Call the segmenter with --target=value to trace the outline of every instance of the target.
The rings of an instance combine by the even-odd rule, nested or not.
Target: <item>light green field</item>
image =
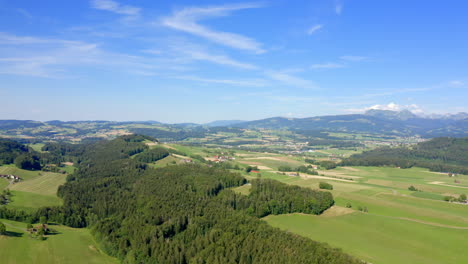
[[[5,224],[9,233],[7,236],[0,236],[0,249],[1,263],[16,264],[32,263],[39,264],[50,264],[55,263],[59,264],[72,263],[94,263],[98,264],[115,263],[119,263],[117,260],[108,256],[99,250],[88,229],[78,229],[55,225],[50,226],[60,233],[48,236],[45,242],[30,238],[26,230],[26,224],[7,220],[0,220]]]
[[[30,171],[19,169],[13,166],[0,166],[0,174],[12,174],[21,177],[23,180],[19,182],[10,184],[6,179],[0,179],[0,190],[6,188],[10,189],[12,194],[11,201],[7,206],[18,209],[27,210],[33,210],[40,207],[47,206],[57,206],[62,204],[61,199],[56,196],[57,190],[59,186],[65,183],[66,174],[55,173],[39,171]]]
[[[232,188],[232,190],[241,194],[248,195],[250,191],[251,187],[251,185],[249,184],[245,184],[243,185],[238,187]]]
[[[294,214],[294,215],[267,216],[266,221],[272,225],[316,240],[326,242],[371,263],[468,263],[468,255],[465,250],[468,246],[468,210],[468,204],[450,203],[442,200],[445,195],[457,196],[463,193],[468,194],[468,176],[462,175],[452,178],[445,174],[430,172],[426,169],[420,168],[403,169],[383,167],[344,167],[326,171],[319,171],[327,178],[286,176],[265,170],[261,171],[262,178],[270,178],[286,183],[314,189],[318,189],[319,182],[324,181],[333,185],[333,194],[337,205],[343,207],[350,203],[356,213],[329,217]],[[233,189],[239,193],[248,194],[248,188],[243,186]],[[360,207],[367,207],[370,213],[361,213],[356,210]],[[421,191],[416,192],[407,190],[412,185]],[[253,174],[245,176],[249,178],[259,177]],[[343,181],[342,178],[352,178],[352,181]],[[262,165],[271,164],[260,161]]]
[[[34,150],[38,152],[43,152],[42,150],[42,146],[43,148],[45,144],[41,143],[38,143],[34,144],[29,144],[28,146],[32,148]]]
[[[27,180],[16,183],[10,186],[10,189],[20,191],[33,193],[38,194],[51,196],[55,196],[59,186],[65,183],[66,179],[66,175],[65,174],[45,172],[41,172],[42,175],[31,178]]]
[[[47,195],[43,195],[29,192],[17,191],[11,191],[12,195],[11,199],[12,201],[6,206],[9,207],[28,211],[36,209],[40,207],[49,206],[58,206],[62,204],[62,200],[56,196]]]
[[[374,264],[391,264],[398,263],[451,264],[468,263],[468,257],[466,253],[468,229],[458,229],[434,226],[406,220],[391,218],[379,215],[361,213],[357,213],[333,217],[327,217],[295,214],[289,215],[270,216],[265,219],[268,223],[275,227],[305,236],[317,241],[326,242],[335,247],[341,248],[346,252]]]
[[[45,173],[44,172],[38,171],[33,171],[23,170],[18,168],[14,165],[2,165],[4,166],[0,166],[0,174],[10,174],[18,176],[25,180],[31,179],[31,178],[35,177],[40,176],[41,173]]]
[[[8,186],[9,185],[9,181],[8,181],[5,179],[0,179],[0,190],[2,190]]]

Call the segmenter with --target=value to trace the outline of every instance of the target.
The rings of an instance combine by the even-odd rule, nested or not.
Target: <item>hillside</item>
[[[118,136],[133,133],[156,137],[163,141],[180,141],[190,139],[198,139],[212,136],[218,132],[241,133],[240,129],[261,129],[290,131],[294,133],[306,130],[323,131],[345,133],[357,133],[405,137],[412,136],[419,136],[428,138],[445,136],[458,137],[468,136],[468,114],[464,113],[426,117],[417,116],[408,111],[370,110],[363,114],[333,115],[302,118],[294,118],[276,117],[253,121],[227,120],[214,121],[206,124],[185,123],[179,124],[165,124],[154,121],[136,121],[126,122],[104,121],[49,121],[45,122],[14,120],[0,120],[0,136],[9,137],[28,142],[36,140],[69,140],[74,141],[103,139],[112,139]]]
[[[81,151],[76,151],[67,144],[56,144],[47,147],[55,152],[63,149],[65,153],[78,159],[78,168],[58,190],[58,196],[63,199],[63,204],[29,211],[22,211],[12,206],[0,207],[0,218],[25,222],[36,222],[43,215],[48,221],[73,227],[88,227],[105,252],[127,263],[298,263],[362,263],[358,260],[325,244],[275,229],[258,218],[273,214],[302,213],[319,215],[334,204],[333,196],[328,192],[292,186],[268,179],[251,181],[251,192],[247,195],[240,195],[229,189],[246,184],[246,179],[238,173],[202,164],[190,164],[154,169],[144,162],[152,163],[170,154],[161,147],[146,144],[157,140],[144,136],[130,135],[119,137],[110,141],[101,141],[83,146]],[[30,192],[41,189],[39,180],[35,182],[31,180],[28,185],[18,186]],[[205,163],[204,157],[197,162]]]
[[[411,148],[403,147],[390,148],[388,147],[375,149],[358,154],[354,154],[350,158],[343,160],[342,165],[365,166],[372,166],[391,165],[406,168],[414,166],[419,166],[428,168],[434,171],[450,172],[468,174],[468,137],[463,138],[435,138],[429,141],[419,143]]]

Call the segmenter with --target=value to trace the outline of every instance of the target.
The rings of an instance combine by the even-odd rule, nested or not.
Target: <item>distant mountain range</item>
[[[126,122],[106,121],[51,121],[43,122],[27,120],[0,120],[0,130],[6,130],[22,128],[31,128],[40,127],[44,125],[63,126],[74,124],[79,124],[92,123],[102,128],[110,127],[116,125],[123,125],[142,124],[168,126],[180,129],[194,129],[198,127],[227,127],[257,129],[290,130],[294,131],[309,130],[315,130],[335,132],[364,133],[406,136],[410,136],[419,135],[425,137],[433,137],[446,136],[463,137],[468,136],[468,113],[462,113],[442,115],[418,116],[407,110],[400,111],[378,110],[373,109],[361,114],[334,115],[303,118],[296,118],[276,117],[252,121],[232,120],[221,120],[203,124],[188,123],[172,124],[165,124],[155,121],[130,121]]]
[[[279,129],[296,130],[319,130],[339,132],[373,133],[399,135],[404,136],[419,135],[427,137],[446,136],[458,136],[456,137],[468,136],[468,113],[461,113],[450,115],[423,117],[414,114],[407,110],[402,111],[376,110],[369,110],[363,114],[334,115],[328,116],[321,116],[305,118],[294,118],[276,117],[236,124],[232,127],[245,128]]]

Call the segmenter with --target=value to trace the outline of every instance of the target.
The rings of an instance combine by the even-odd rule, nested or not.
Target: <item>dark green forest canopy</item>
[[[45,215],[49,221],[65,224],[74,227],[89,227],[106,252],[121,259],[125,263],[360,263],[359,261],[327,245],[273,228],[258,218],[270,214],[298,212],[319,214],[334,203],[330,193],[290,186],[274,181],[257,180],[252,182],[252,193],[247,196],[233,192],[229,188],[246,184],[246,180],[240,174],[217,168],[199,165],[170,166],[153,170],[130,156],[136,153],[143,153],[148,150],[144,143],[127,138],[119,138],[112,141],[105,141],[85,146],[82,153],[75,157],[80,161],[77,170],[64,186],[59,187],[58,195],[65,201],[62,207],[42,208],[32,214],[0,207],[0,217],[25,221],[35,221]],[[71,151],[67,153],[80,153]]]
[[[6,139],[0,138],[0,165],[5,164],[9,164],[13,163],[17,156],[28,153],[29,152],[28,147],[15,141],[10,140]]]
[[[353,155],[349,158],[342,161],[342,165],[367,166],[384,166],[382,165],[397,166],[403,168],[408,168],[414,166],[424,167],[434,171],[449,172],[468,174],[468,137],[462,138],[452,138],[444,137],[442,138],[437,138],[424,142],[419,143],[410,148],[401,147],[393,148],[388,147],[384,148],[380,148],[362,153]]]

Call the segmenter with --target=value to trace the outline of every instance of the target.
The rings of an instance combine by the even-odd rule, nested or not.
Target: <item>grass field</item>
[[[51,196],[55,196],[59,186],[65,183],[66,179],[66,175],[64,174],[45,172],[41,172],[42,175],[31,178],[28,180],[16,183],[11,185],[10,189],[20,191],[34,193],[38,194]]]
[[[318,189],[319,182],[324,181],[333,185],[333,193],[337,207],[348,210],[348,214],[327,214],[316,216],[300,214],[269,216],[264,219],[273,226],[341,248],[346,252],[373,264],[384,263],[468,263],[468,255],[465,250],[468,246],[468,204],[451,203],[443,201],[444,196],[449,195],[457,197],[461,194],[468,194],[468,176],[464,175],[449,178],[447,174],[431,172],[423,168],[402,169],[386,167],[339,167],[335,169],[319,171],[319,173],[327,178],[303,175],[299,177],[278,174],[274,170],[280,165],[286,163],[292,167],[302,162],[299,158],[285,155],[271,156],[265,153],[256,153],[250,152],[235,160],[242,164],[254,161],[253,165],[270,167],[272,170],[261,170],[261,177],[273,179],[286,183],[314,189]],[[243,194],[248,194],[249,186],[245,185],[233,190]],[[358,211],[358,207],[367,207],[369,212],[363,213]],[[257,174],[243,174],[249,179],[256,178]],[[411,185],[415,186],[419,191],[407,190]],[[278,160],[260,158],[268,156],[278,158]],[[353,209],[343,208],[347,205],[351,205]],[[353,179],[348,181],[342,179]]]
[[[29,192],[17,191],[11,191],[12,195],[12,201],[6,206],[9,207],[29,211],[40,207],[49,206],[57,206],[62,204],[62,200],[56,196],[47,195],[43,195]]]
[[[364,260],[374,264],[413,263],[437,264],[441,263],[448,264],[468,263],[468,257],[466,253],[468,229],[458,229],[434,226],[400,219],[396,219],[374,214],[357,213],[331,217],[294,214],[290,215],[269,216],[265,220],[273,226],[299,234],[317,241],[326,242]]]
[[[60,233],[48,236],[45,242],[30,238],[26,231],[26,224],[7,220],[0,220],[7,226],[8,236],[0,236],[0,249],[1,263],[16,264],[32,263],[39,264],[50,264],[55,263],[59,264],[72,263],[97,263],[95,264],[119,263],[117,260],[108,256],[99,250],[88,229],[77,229],[56,225],[50,226]]]
[[[0,166],[0,174],[10,174],[18,176],[25,180],[28,180],[35,177],[40,176],[41,173],[44,173],[40,171],[33,171],[23,170],[18,168],[14,165],[2,165],[4,166]]]
[[[6,179],[0,179],[0,190],[6,188],[10,189],[12,194],[11,201],[7,206],[18,209],[27,210],[32,210],[39,207],[46,206],[53,206],[62,205],[62,200],[55,195],[59,186],[65,183],[66,174],[53,173],[49,172],[21,170],[13,166],[0,166],[0,174],[12,174],[20,177],[24,180],[10,185]]]
[[[34,144],[29,144],[28,146],[32,148],[34,150],[38,152],[43,152],[42,150],[42,146],[43,148],[45,144],[43,143],[38,143]]]

